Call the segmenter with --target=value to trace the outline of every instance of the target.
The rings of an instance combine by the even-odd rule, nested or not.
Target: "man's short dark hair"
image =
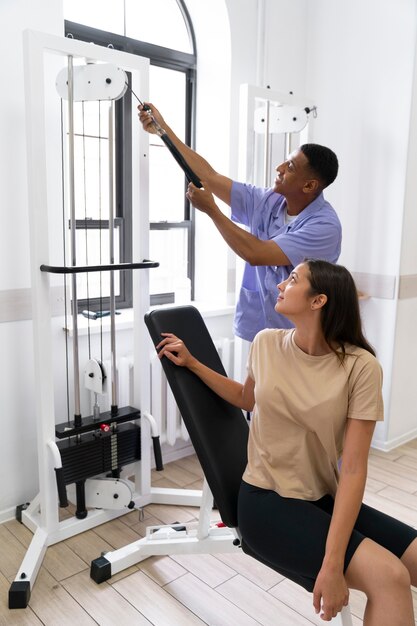
[[[336,154],[330,149],[322,145],[311,143],[300,145],[300,149],[306,157],[309,163],[311,170],[316,174],[320,181],[323,189],[332,183],[336,178],[338,171],[338,160]]]

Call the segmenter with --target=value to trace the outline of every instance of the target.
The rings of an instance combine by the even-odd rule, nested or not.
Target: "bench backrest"
[[[247,462],[248,423],[242,411],[222,399],[208,388],[200,379],[187,369],[175,365],[166,358],[162,358],[161,363],[208,483],[223,522],[230,527],[237,527],[237,500],[240,482]],[[145,322],[155,346],[160,342],[162,332],[170,332],[182,339],[192,354],[199,360],[219,373],[226,375],[223,365],[203,319],[198,310],[192,306],[179,306],[151,311],[145,315]]]

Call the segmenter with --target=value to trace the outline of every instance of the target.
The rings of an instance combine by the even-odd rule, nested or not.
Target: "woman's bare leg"
[[[410,574],[405,564],[390,552],[369,539],[364,539],[355,552],[346,571],[346,580],[349,588],[357,589],[364,592],[368,598],[364,616],[364,626],[415,626],[410,582]]]
[[[412,585],[417,587],[417,537],[409,546],[406,550],[401,558],[402,563],[404,564],[409,572]]]

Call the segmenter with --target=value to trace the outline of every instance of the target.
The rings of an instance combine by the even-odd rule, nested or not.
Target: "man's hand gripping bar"
[[[142,102],[129,85],[125,83],[131,92],[143,108],[143,110],[148,112],[151,118],[157,134],[162,140],[185,174],[189,182],[191,182],[198,188],[202,188],[202,184],[197,176],[189,166],[179,151],[168,136],[166,132],[158,123],[152,115],[150,107]]]

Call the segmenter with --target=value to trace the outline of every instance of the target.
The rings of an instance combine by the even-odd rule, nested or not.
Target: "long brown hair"
[[[321,320],[322,330],[326,341],[333,351],[343,360],[345,355],[345,344],[349,344],[363,348],[375,356],[375,351],[363,335],[362,324],[359,307],[358,293],[353,279],[350,273],[345,267],[322,260],[312,259],[306,259],[305,262],[309,269],[310,275],[309,280],[311,287],[311,295],[322,294],[327,295],[327,301],[322,309]],[[340,350],[335,349],[335,344]]]

